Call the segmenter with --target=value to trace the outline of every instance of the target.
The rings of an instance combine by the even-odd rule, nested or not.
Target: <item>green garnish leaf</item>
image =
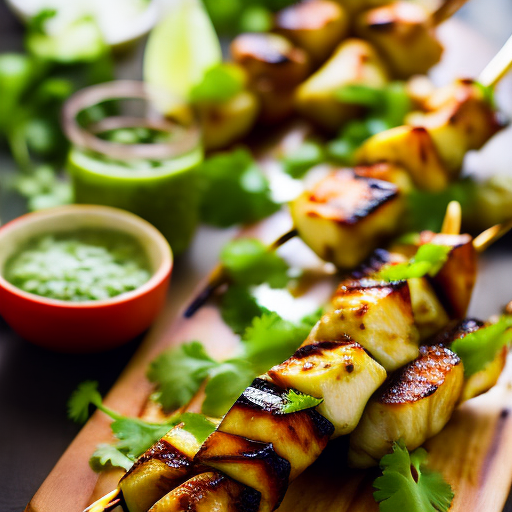
[[[383,99],[384,94],[382,89],[359,84],[347,84],[337,90],[335,96],[340,102],[358,105],[370,108],[375,108],[379,107]]]
[[[252,364],[248,361],[241,359],[232,359],[221,364],[212,372],[205,389],[205,399],[202,406],[202,413],[215,417],[220,417],[225,414],[242,393],[246,387],[250,385],[256,375]]]
[[[454,341],[450,347],[461,359],[463,363],[465,376],[467,378],[476,373],[484,369],[486,365],[493,361],[500,350],[512,341],[512,316],[502,316],[497,323],[482,328]]]
[[[208,356],[201,342],[194,341],[168,350],[163,353],[151,362],[147,375],[148,379],[158,386],[153,398],[163,405],[164,410],[173,410],[189,402],[193,397],[212,369],[217,367],[218,363]]]
[[[300,393],[290,388],[286,396],[287,403],[284,406],[282,410],[283,414],[288,414],[316,407],[322,403],[324,399],[319,399],[312,396],[306,394]]]
[[[325,153],[323,148],[320,144],[310,141],[306,141],[297,149],[283,158],[283,163],[284,171],[294,178],[298,179],[303,177],[308,170],[325,160]]]
[[[274,251],[270,250],[260,240],[249,238],[241,238],[232,241],[225,245],[221,253],[220,258],[225,270],[231,279],[237,284],[246,286],[255,285],[266,283],[273,288],[282,288],[286,286],[289,280],[287,263]]]
[[[384,456],[379,463],[384,474],[374,481],[375,490],[374,497],[379,504],[379,512],[395,512],[399,511],[416,512],[447,512],[451,505],[454,495],[450,485],[444,479],[441,474],[429,470],[425,467],[427,459],[427,453],[424,449],[420,448],[409,454],[404,442],[400,440],[393,445],[393,453]]]
[[[216,425],[206,418],[204,415],[200,414],[187,412],[180,415],[179,418],[179,423],[184,423],[182,428],[190,433],[196,438],[197,442],[202,444],[211,433],[215,431]]]
[[[78,387],[72,394],[68,402],[68,417],[72,420],[78,423],[85,423],[89,416],[89,406],[94,404],[97,408],[102,402],[102,397],[98,390],[98,383],[94,381],[86,381],[81,383]]]
[[[192,88],[190,95],[191,102],[196,103],[206,102],[217,103],[226,102],[243,90],[244,84],[244,75],[243,71],[234,65],[224,64],[219,64],[209,69],[205,74],[202,82]]]
[[[104,443],[98,445],[95,451],[89,461],[90,466],[95,472],[99,472],[109,467],[121,467],[127,471],[132,467],[134,460],[126,455],[113,445]]]
[[[445,263],[451,250],[451,246],[445,246],[433,244],[423,244],[418,250],[415,256],[408,262],[384,267],[381,271],[376,274],[375,279],[380,279],[386,281],[397,281],[422,277],[426,275],[435,276]]]
[[[222,318],[229,327],[237,334],[242,335],[245,330],[251,323],[254,318],[261,316],[264,312],[268,312],[267,308],[260,306],[256,298],[252,295],[247,287],[239,285],[232,284],[222,296],[221,309]]]
[[[250,153],[243,149],[237,149],[230,152],[219,153],[207,159],[199,168],[199,175],[202,181],[203,194],[200,211],[203,222],[220,227],[226,227],[238,224],[252,223],[262,219],[279,210],[280,206],[272,200],[268,181],[254,161]]]

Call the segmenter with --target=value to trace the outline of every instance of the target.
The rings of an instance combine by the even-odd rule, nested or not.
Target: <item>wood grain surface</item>
[[[503,509],[512,479],[512,428],[509,411],[512,404],[512,366],[509,361],[506,372],[497,387],[489,393],[467,403],[457,411],[445,429],[427,443],[431,464],[442,472],[453,487],[456,495],[452,509],[457,512],[498,512]],[[147,404],[151,388],[144,376],[149,361],[166,348],[193,339],[201,339],[213,357],[221,358],[230,354],[236,347],[237,339],[223,323],[216,308],[210,304],[189,320],[179,316],[174,320],[169,310],[165,311],[107,397],[106,404],[124,414],[138,416],[152,414]],[[27,507],[27,512],[80,512],[93,501],[116,486],[120,473],[113,471],[98,476],[88,467],[88,460],[97,443],[111,441],[109,421],[102,413],[95,413],[64,454]],[[379,510],[372,497],[371,484],[375,477],[375,471],[356,471],[345,468],[345,442],[341,440],[332,443],[321,458],[292,484],[280,511],[292,512],[361,512]],[[441,34],[446,41],[447,51],[444,62],[433,74],[438,81],[445,82],[460,73],[469,76],[477,74],[493,52],[492,48],[459,23],[451,22],[442,27]],[[284,231],[291,221],[286,214],[279,214],[257,227],[253,233],[269,241]],[[499,137],[491,144],[492,156],[485,160],[489,147],[476,158],[477,167],[510,153],[510,131],[507,138]],[[300,255],[300,242],[283,249],[295,258]],[[512,289],[500,291],[503,302],[512,298]],[[504,268],[510,270],[512,264],[509,252],[503,261]],[[477,292],[492,293],[485,285],[477,285]],[[319,286],[318,296],[325,295],[327,288]],[[494,311],[481,311],[479,316],[484,316]]]

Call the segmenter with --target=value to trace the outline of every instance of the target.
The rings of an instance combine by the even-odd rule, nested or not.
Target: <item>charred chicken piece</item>
[[[261,105],[261,121],[266,122],[276,122],[287,117],[293,111],[293,92],[296,86],[306,78],[310,71],[309,57],[305,51],[295,46],[286,38],[277,34],[265,33],[248,33],[240,35],[234,39],[231,45],[231,53],[234,61],[247,71],[249,78],[249,88],[259,97]]]
[[[339,286],[332,301],[333,310],[323,315],[305,343],[311,343],[317,340],[325,341],[338,339],[345,333],[361,345],[388,371],[392,371],[418,357],[419,333],[414,320],[409,286],[406,281],[387,283],[365,279],[359,280],[347,280]]]
[[[124,475],[119,484],[120,489],[129,512],[146,512],[150,507],[171,490],[184,481],[190,476],[192,469],[192,460],[200,447],[195,437],[178,425],[171,430],[139,458],[128,472]]]
[[[423,444],[426,440],[439,432],[449,420],[462,392],[464,377],[463,366],[458,356],[442,345],[422,346],[420,356],[400,370],[371,399],[366,408],[359,424],[350,437],[349,462],[352,466],[363,468],[376,465],[383,456],[391,451],[394,442],[403,439],[408,449],[412,450]]]
[[[339,268],[352,268],[366,258],[382,241],[387,239],[397,232],[397,227],[406,208],[405,197],[396,185],[389,182],[361,176],[348,169],[342,169],[332,173],[318,183],[310,190],[306,191],[290,204],[290,210],[295,225],[301,237],[322,259],[333,262]]]
[[[151,508],[149,512],[210,512],[214,511],[233,512],[258,512],[260,500],[260,493],[217,472],[206,472],[193,477],[170,492],[161,499]]]
[[[300,114],[327,130],[332,131],[338,130],[344,122],[359,116],[365,111],[361,107],[353,104],[344,103],[338,99],[337,93],[340,88],[347,85],[365,85],[381,89],[388,81],[388,76],[386,68],[374,48],[368,42],[358,39],[348,39],[340,44],[327,62],[297,88],[295,96],[295,107]]]
[[[367,40],[376,47],[391,70],[393,77],[400,79],[406,79],[413,75],[423,75],[440,60],[443,50],[442,46],[436,37],[433,19],[430,12],[421,5],[406,1],[396,1],[387,5],[365,11],[358,16],[355,23],[355,31],[358,36]]]
[[[243,436],[253,440],[271,444],[278,455],[289,462],[291,466],[290,480],[292,480],[306,469],[310,464],[316,460],[327,444],[334,430],[332,424],[316,411],[311,409],[287,414],[283,410],[287,402],[285,390],[266,380],[257,379],[242,394],[223,419],[218,429],[220,432]]]
[[[335,431],[332,437],[337,437],[351,432],[358,423],[367,401],[374,391],[384,382],[386,375],[384,368],[371,358],[360,345],[346,337],[339,341],[323,341],[301,347],[292,357],[271,369],[268,374],[272,381],[283,387],[296,389],[304,393],[323,399],[322,403],[317,407],[317,411],[334,425]]]
[[[271,443],[266,443],[255,441],[239,436],[218,431],[214,431],[207,439],[201,447],[194,460],[196,464],[216,469],[233,479],[261,493],[261,501],[257,512],[270,512],[279,506],[287,490],[291,467],[290,463],[282,457],[278,456]]]
[[[328,58],[334,49],[347,35],[349,22],[348,16],[344,8],[337,2],[330,0],[311,0],[297,3],[278,12],[275,17],[275,30],[290,40],[309,54],[315,64],[320,64]]]

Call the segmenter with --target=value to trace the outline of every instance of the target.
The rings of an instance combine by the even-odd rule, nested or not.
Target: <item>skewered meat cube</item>
[[[178,425],[171,430],[160,440],[142,455],[120,481],[119,485],[129,512],[145,512],[163,496],[186,479],[190,475],[192,467],[192,460],[200,447],[195,437]]]
[[[502,372],[506,362],[508,350],[506,346],[498,352],[493,360],[487,364],[484,368],[465,379],[462,393],[460,401],[465,401],[480,395],[488,391],[497,383],[498,379]],[[449,348],[455,340],[463,338],[467,335],[489,325],[489,324],[473,318],[467,318],[457,323],[433,339],[432,344],[442,344]]]
[[[436,37],[433,20],[430,12],[421,5],[405,1],[396,1],[388,5],[365,11],[358,16],[355,23],[355,29],[358,36],[367,40],[377,48],[391,70],[394,77],[404,79],[417,74],[426,74],[430,68],[440,60],[443,50],[442,46]]]
[[[277,34],[263,33],[249,33],[240,35],[234,39],[230,47],[233,60],[247,71],[251,90],[259,96],[261,107],[261,119],[265,122],[276,122],[283,119],[293,111],[293,89],[306,78],[310,71],[309,57],[304,50],[294,46],[289,40]]]
[[[418,188],[430,191],[440,191],[445,189],[449,182],[449,174],[442,161],[432,138],[426,129],[422,127],[400,126],[379,133],[369,138],[356,153],[357,162],[362,165],[367,165],[382,162],[392,163],[408,171],[414,183]]]
[[[333,425],[313,409],[286,414],[282,411],[287,402],[286,391],[272,383],[261,379],[257,379],[242,394],[223,419],[217,430],[221,432],[243,436],[256,441],[271,443],[277,454],[284,459],[289,461],[291,466],[290,479],[291,481],[316,460],[327,444],[334,430]]]
[[[195,458],[194,463],[213,468],[222,472],[233,479],[254,489],[261,493],[259,512],[270,512],[279,506],[287,490],[291,467],[289,462],[278,455],[271,444],[255,441],[236,435],[216,431],[209,436],[200,449]]]
[[[338,341],[323,341],[301,347],[295,354],[286,361],[272,368],[268,373],[272,381],[283,387],[296,389],[304,393],[323,399],[322,403],[317,407],[317,411],[335,426],[334,438],[351,432],[358,423],[367,401],[374,391],[384,382],[386,375],[384,368],[371,358],[360,345],[345,337]]]
[[[295,105],[298,112],[327,130],[334,131],[340,128],[343,123],[360,115],[364,110],[357,105],[344,103],[337,98],[337,92],[342,86],[355,84],[381,88],[389,81],[386,69],[383,63],[373,47],[367,42],[357,39],[349,39],[340,44],[326,63],[297,88],[295,98]]]
[[[362,346],[388,371],[395,370],[418,356],[419,333],[415,325],[408,283],[404,281],[389,283],[363,279],[345,281],[338,288],[332,302],[333,310],[324,314],[311,333],[306,343],[339,339],[345,333]]]
[[[295,225],[301,237],[322,259],[333,262],[339,268],[350,268],[355,266],[370,254],[381,242],[395,233],[406,207],[405,197],[395,185],[388,182],[359,176],[347,168],[332,173],[318,183],[310,190],[306,191],[290,204],[290,210]]]
[[[347,34],[349,21],[346,11],[337,2],[330,0],[313,0],[297,3],[279,11],[275,17],[275,30],[289,39],[307,52],[315,63],[320,64],[326,60],[335,48]]]
[[[259,507],[260,493],[217,472],[206,472],[193,477],[175,489],[160,500],[151,508],[149,512],[211,512],[215,511],[232,512],[257,512]]]
[[[393,443],[402,438],[408,449],[412,450],[420,446],[427,439],[438,433],[449,420],[462,392],[464,377],[463,365],[456,355],[442,345],[421,347],[421,355],[396,373],[387,384],[380,389],[371,399],[366,408],[359,424],[350,437],[349,462],[352,466],[364,468],[376,465],[385,454],[391,452]]]

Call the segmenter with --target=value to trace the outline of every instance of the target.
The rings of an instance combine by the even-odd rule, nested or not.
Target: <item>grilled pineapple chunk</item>
[[[420,241],[421,245],[427,243],[452,247],[446,262],[438,273],[432,279],[433,285],[452,319],[460,319],[465,316],[469,305],[476,280],[478,255],[473,245],[473,238],[468,234],[456,235],[437,234],[429,231],[421,232]]]
[[[332,301],[334,309],[323,316],[311,333],[306,343],[317,341],[338,340],[344,333],[363,346],[387,371],[392,371],[414,359],[418,356],[419,335],[414,320],[408,283],[404,281],[392,283],[363,279],[361,280],[347,280],[340,285]]]
[[[494,359],[487,364],[482,370],[465,379],[463,389],[460,400],[462,402],[483,394],[492,388],[497,382],[505,366],[508,350],[506,346],[496,354]],[[432,341],[433,344],[442,344],[449,348],[455,340],[463,338],[467,335],[480,329],[487,326],[488,324],[473,318],[467,318],[457,323],[456,323],[449,329],[435,337]]]
[[[425,440],[439,432],[449,420],[462,392],[464,376],[463,365],[456,355],[442,345],[421,347],[421,356],[396,373],[391,380],[373,396],[366,408],[359,424],[350,437],[349,462],[352,466],[364,468],[376,465],[383,456],[391,451],[393,443],[402,438],[408,449],[412,450],[423,444]]]
[[[160,440],[143,454],[121,480],[119,485],[129,512],[145,512],[156,502],[188,477],[192,468],[192,460],[200,447],[195,437],[178,425],[171,430]]]
[[[278,455],[271,444],[250,440],[240,436],[216,431],[209,436],[202,446],[193,462],[221,471],[238,482],[242,483],[260,492],[261,498],[259,512],[270,512],[279,506],[287,490],[291,467],[289,462]]]
[[[175,489],[160,500],[151,508],[150,512],[253,512],[257,512],[260,499],[260,493],[237,482],[217,472],[206,472],[193,477]]]
[[[410,114],[406,120],[408,125],[425,127],[431,136],[439,154],[452,179],[457,177],[461,169],[465,154],[470,150],[479,149],[498,131],[503,127],[491,104],[485,96],[483,89],[472,80],[465,79],[457,81],[446,87],[435,90],[424,105],[426,113],[419,112]]]
[[[435,145],[429,133],[422,127],[400,126],[379,133],[369,138],[356,153],[356,159],[359,164],[364,165],[386,162],[392,163],[408,171],[414,183],[418,188],[434,192],[444,190],[449,182],[449,174],[442,161]]]
[[[365,11],[359,15],[355,24],[356,35],[367,40],[377,48],[392,71],[393,76],[400,79],[406,79],[413,75],[425,75],[430,68],[440,60],[443,51],[443,47],[436,38],[432,18],[428,10],[419,4],[403,1],[397,1],[388,5]]]
[[[395,185],[388,182],[362,177],[347,169],[343,169],[334,172],[319,182],[310,190],[306,191],[290,204],[290,210],[295,225],[302,239],[323,259],[332,262],[340,268],[352,268],[365,258],[384,240],[396,232],[398,224],[406,206],[404,197]]]
[[[334,438],[351,432],[358,423],[366,403],[371,395],[386,379],[386,371],[366,353],[360,345],[346,337],[341,341],[324,341],[302,347],[288,360],[272,368],[268,373],[272,380],[281,386],[295,389],[324,400],[317,408],[318,412],[335,426]]]
[[[271,443],[277,454],[284,459],[288,460],[291,466],[290,479],[291,481],[316,460],[327,444],[334,430],[332,424],[314,410],[305,410],[288,414],[283,413],[283,408],[286,403],[286,391],[272,383],[261,379],[255,379],[251,386],[247,388],[223,419],[218,429],[221,432],[243,436],[256,441]]]
[[[260,117],[264,122],[274,122],[283,119],[293,111],[293,89],[306,78],[310,71],[310,64],[308,55],[300,48],[296,47],[287,39],[277,34],[265,33],[250,33],[240,35],[234,39],[231,45],[231,53],[234,61],[247,71],[249,78],[249,87],[259,98],[261,106]]]
[[[345,122],[361,114],[361,108],[352,104],[342,103],[337,97],[337,92],[342,86],[356,84],[382,88],[388,81],[386,68],[371,45],[363,40],[349,39],[340,44],[326,63],[296,89],[295,105],[298,112],[328,130],[335,131]]]
[[[313,61],[319,64],[325,61],[336,47],[347,34],[349,21],[346,11],[337,2],[330,0],[313,0],[292,5],[278,12],[275,18],[275,30],[289,39],[298,46],[302,48],[311,56]]]
[[[378,180],[386,181],[392,183],[397,186],[398,190],[402,193],[408,194],[413,190],[414,186],[408,173],[403,169],[392,164],[386,163],[378,163],[370,166],[359,166],[354,168],[355,174],[362,177],[371,178]]]

